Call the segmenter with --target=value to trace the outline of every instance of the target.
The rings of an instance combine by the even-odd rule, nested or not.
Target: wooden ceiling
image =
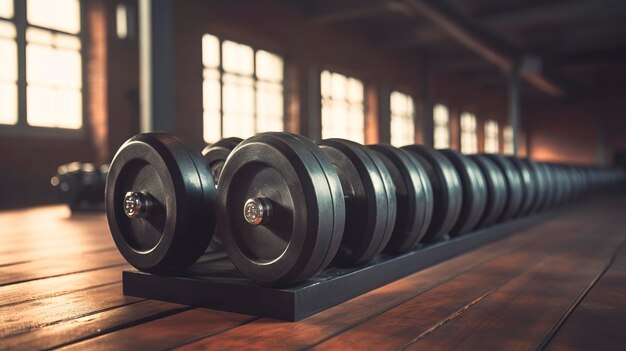
[[[589,92],[597,81],[613,74],[626,71],[626,1],[622,0],[369,0],[301,0],[302,8],[312,20],[322,23],[359,26],[375,45],[385,50],[414,53],[420,57],[429,57],[434,71],[454,74],[486,90],[499,94],[506,94],[507,77],[511,70],[518,70],[526,83],[523,90],[525,97],[556,97]]]

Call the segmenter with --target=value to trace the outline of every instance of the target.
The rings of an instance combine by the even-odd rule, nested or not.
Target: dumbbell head
[[[424,145],[409,145],[401,148],[406,150],[422,164],[426,171],[432,184],[434,196],[434,205],[433,216],[430,224],[423,239],[424,242],[432,242],[442,237],[452,229],[456,222],[460,214],[462,205],[462,195],[461,182],[455,168],[449,160],[433,149]]]
[[[495,154],[485,154],[485,156],[495,163],[503,173],[508,193],[507,200],[504,210],[499,219],[501,222],[515,217],[521,207],[524,200],[523,197],[524,197],[521,178],[514,165],[507,159],[503,156]]]
[[[453,165],[460,177],[463,196],[461,211],[458,219],[450,231],[450,236],[457,236],[468,232],[476,226],[484,213],[487,202],[487,186],[486,181],[480,169],[473,160],[457,151],[448,149],[438,151],[447,158]]]
[[[367,146],[376,152],[385,165],[389,172],[395,187],[397,204],[397,214],[393,233],[384,251],[396,254],[404,253],[415,247],[423,236],[431,221],[433,209],[433,194],[430,181],[422,165],[406,151],[386,144]]]
[[[223,166],[228,156],[237,145],[243,141],[243,139],[235,137],[230,137],[228,138],[224,138],[213,144],[206,146],[202,153],[213,175],[216,184],[219,183],[219,180]]]
[[[395,189],[391,175],[378,155],[372,150],[351,141],[340,139],[327,139],[319,142],[319,147],[328,157],[337,170],[345,197],[346,215],[346,226],[341,244],[335,261],[340,265],[355,266],[368,262],[384,249],[392,235],[396,217],[396,196]]]
[[[523,196],[523,200],[519,209],[515,216],[526,215],[532,211],[538,195],[538,186],[539,186],[531,168],[528,163],[519,158],[511,156],[507,158],[517,171],[520,177],[521,181]]]
[[[72,162],[72,163],[62,165],[58,167],[55,175],[51,178],[50,182],[57,194],[59,201],[66,204],[73,210],[79,209],[87,205],[101,204],[104,200],[104,190],[106,174],[99,168],[97,168],[91,163]]]
[[[243,141],[230,155],[222,170],[218,193],[218,234],[232,262],[245,275],[257,283],[276,286],[288,286],[307,279],[326,267],[334,257],[341,241],[345,222],[345,202],[339,178],[328,158],[316,145],[304,137],[288,133],[262,133]]]
[[[105,205],[109,226],[115,242],[119,250],[129,263],[141,270],[155,272],[178,270],[193,263],[203,254],[213,235],[215,223],[214,208],[215,194],[216,190],[213,178],[200,152],[187,147],[181,140],[171,135],[160,133],[149,133],[135,136],[130,139],[119,149],[110,166],[105,195]]]
[[[471,155],[470,158],[475,161],[484,176],[487,187],[487,200],[484,212],[476,227],[486,227],[495,223],[501,216],[505,208],[508,197],[508,191],[503,172],[491,159],[484,155]]]

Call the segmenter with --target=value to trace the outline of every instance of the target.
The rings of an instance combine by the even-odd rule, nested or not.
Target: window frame
[[[223,135],[224,125],[223,121],[224,115],[224,99],[223,95],[224,89],[224,74],[228,74],[241,75],[225,71],[223,65],[223,45],[224,41],[229,41],[247,46],[251,48],[253,52],[253,73],[251,77],[253,81],[254,110],[253,113],[255,124],[256,124],[258,114],[257,109],[257,83],[259,80],[257,76],[257,51],[264,51],[279,56],[283,62],[283,67],[282,71],[283,77],[281,84],[282,85],[283,105],[283,117],[282,115],[283,130],[286,131],[288,124],[288,100],[287,67],[288,59],[283,51],[275,48],[269,48],[263,45],[258,45],[252,40],[244,40],[213,30],[203,31],[202,38],[206,35],[211,35],[217,38],[219,43],[219,65],[216,69],[219,74],[220,90],[220,106],[219,110],[220,116],[220,140],[233,135]],[[201,101],[202,107],[202,124],[201,137],[203,142],[208,143],[213,143],[219,140],[209,142],[204,139],[204,101]],[[204,65],[202,61],[202,82],[204,85],[204,71],[207,69],[214,69]],[[200,43],[202,54],[202,43]]]
[[[16,34],[18,74],[17,84],[18,94],[18,103],[17,107],[18,113],[16,125],[0,124],[0,135],[12,137],[40,137],[67,138],[71,139],[82,138],[89,134],[91,128],[89,124],[88,88],[88,57],[89,47],[87,37],[89,31],[88,22],[86,18],[87,13],[84,0],[78,0],[80,8],[80,31],[78,35],[27,23],[27,0],[13,0],[13,17],[9,19],[2,18],[2,20],[10,22],[15,26]],[[81,127],[76,129],[59,127],[46,127],[29,125],[27,121],[27,94],[26,71],[26,32],[29,27],[48,31],[53,33],[76,36],[81,44],[80,54],[81,58],[81,84],[82,120]]]
[[[362,144],[364,144],[367,136],[367,118],[369,110],[368,109],[367,97],[368,91],[366,80],[361,75],[356,73],[356,72],[340,68],[331,65],[327,65],[319,69],[317,73],[319,87],[318,91],[319,95],[319,134],[321,139],[324,139],[323,132],[323,104],[324,98],[322,92],[322,87],[321,80],[322,74],[325,70],[331,74],[338,74],[343,76],[347,79],[353,79],[357,80],[362,84],[363,90],[363,102],[362,100],[363,108],[363,140]]]

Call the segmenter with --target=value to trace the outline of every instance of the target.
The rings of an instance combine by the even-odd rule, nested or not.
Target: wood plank
[[[168,349],[230,330],[251,321],[256,319],[256,317],[226,312],[203,309],[195,309],[132,327],[67,346],[62,350],[107,350]]]
[[[520,249],[537,241],[548,233],[550,226],[525,231],[525,235],[517,235],[483,247],[469,253],[432,267],[395,282],[296,323],[283,322],[267,319],[262,319],[218,335],[187,345],[184,349],[202,349],[208,347],[220,349],[242,348],[265,349],[277,348],[282,349],[299,349],[308,347],[397,306],[419,294],[435,289],[438,285],[452,280],[466,272],[482,269],[492,260],[499,257],[511,257]]]
[[[77,318],[59,322],[29,330],[3,339],[0,345],[0,350],[27,349],[27,350],[46,349],[63,346],[82,340],[91,338],[134,325],[184,311],[189,309],[189,307],[158,301],[142,301],[137,303],[130,304]]]
[[[138,298],[123,296],[121,282],[63,295],[8,306],[0,308],[0,338],[26,332],[30,330],[61,321],[74,319],[105,310],[142,301]]]
[[[14,265],[0,269],[0,286],[10,284],[20,283],[32,280],[64,275],[109,267],[118,267],[127,266],[126,262],[117,250],[108,250],[102,252],[90,253],[78,256],[50,258],[21,264]]]
[[[50,278],[36,280],[18,284],[14,284],[6,286],[0,289],[0,307],[35,300],[66,294],[72,292],[95,287],[95,286],[106,285],[121,281],[121,271],[125,266],[108,268]]]
[[[626,321],[626,246],[622,246],[617,255],[615,260],[606,272],[575,309],[547,346],[547,350],[624,350],[626,339],[625,335]]]
[[[419,336],[442,323],[452,316],[465,311],[501,287],[505,286],[530,269],[534,271],[534,263],[542,261],[554,251],[561,252],[581,248],[591,251],[597,247],[586,245],[591,239],[581,230],[569,236],[569,241],[563,243],[563,238],[555,235],[549,237],[507,257],[503,257],[489,262],[478,270],[474,270],[417,297],[397,307],[379,315],[319,345],[320,350],[347,347],[354,345],[376,345],[382,348],[402,348]],[[455,332],[446,332],[445,336],[439,333],[437,341],[457,339],[449,334]],[[482,331],[466,325],[467,329],[479,335]],[[521,256],[526,258],[517,265],[514,260]],[[425,349],[436,346],[428,344]],[[489,340],[478,336],[482,341]],[[563,226],[569,222],[562,221]],[[572,225],[578,224],[572,220]],[[464,349],[476,349],[471,347]]]

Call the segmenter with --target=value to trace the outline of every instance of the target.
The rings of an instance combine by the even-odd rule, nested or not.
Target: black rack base
[[[414,251],[398,256],[391,256],[384,254],[365,266],[350,269],[331,267],[308,281],[293,287],[282,289],[271,288],[257,285],[244,277],[236,270],[223,252],[216,252],[208,254],[182,274],[175,276],[155,275],[134,270],[123,271],[123,292],[127,295],[182,304],[290,321],[297,321],[317,313],[406,276],[490,242],[506,237],[518,230],[529,226],[554,214],[554,210],[549,212],[503,223],[456,238],[420,247]]]

